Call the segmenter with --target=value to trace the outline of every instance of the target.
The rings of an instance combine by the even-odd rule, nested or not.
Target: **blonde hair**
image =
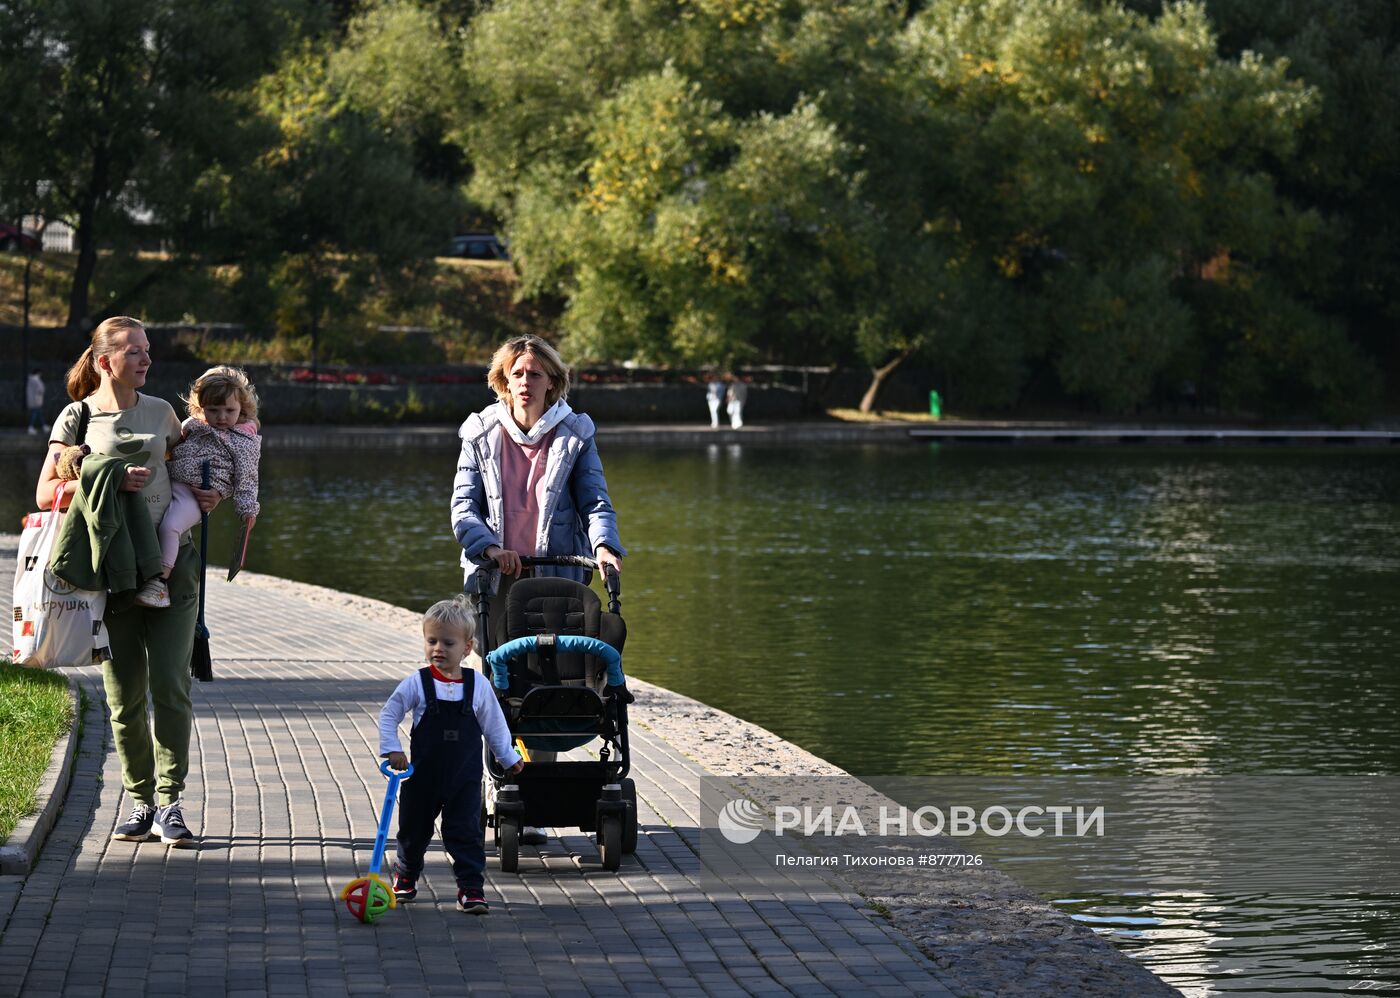
[[[136,330],[144,332],[144,326],[139,320],[125,316],[114,316],[103,321],[92,331],[90,343],[73,366],[68,371],[65,378],[67,391],[72,400],[81,401],[94,393],[101,386],[101,375],[96,364],[98,356],[106,356],[116,352],[115,338],[117,333],[127,330]]]
[[[239,422],[249,422],[258,423],[258,410],[259,400],[256,390],[243,370],[225,365],[220,365],[209,369],[193,381],[186,395],[180,396],[191,416],[203,420],[205,406],[216,405],[232,397],[238,401],[240,408]]]
[[[518,358],[525,353],[531,353],[544,369],[550,380],[550,387],[546,394],[546,408],[566,396],[571,383],[569,369],[557,351],[548,342],[535,335],[525,335],[509,340],[498,348],[493,355],[487,377],[488,384],[501,402],[510,405],[508,374]]]
[[[475,645],[475,636],[476,624],[475,617],[467,597],[463,594],[459,594],[451,599],[438,601],[428,608],[424,615],[424,620],[432,620],[461,628],[465,634],[467,653],[471,652]]]

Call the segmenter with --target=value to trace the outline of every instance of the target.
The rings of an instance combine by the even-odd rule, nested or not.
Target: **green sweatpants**
[[[189,749],[193,719],[190,662],[198,611],[199,555],[187,539],[181,546],[169,582],[172,607],[156,609],[135,605],[120,611],[108,610],[104,618],[109,634],[112,657],[102,663],[104,684],[124,787],[134,799],[149,804],[169,805],[182,795],[189,766]],[[153,707],[153,725],[148,718],[148,699]]]

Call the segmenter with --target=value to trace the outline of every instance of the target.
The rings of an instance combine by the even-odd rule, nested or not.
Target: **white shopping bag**
[[[55,496],[54,510],[31,513],[26,516],[20,542],[13,591],[13,661],[37,667],[82,666],[110,657],[108,637],[103,619],[107,597],[107,592],[77,589],[55,576],[48,568],[53,546],[64,514],[59,508],[63,488],[62,484]]]

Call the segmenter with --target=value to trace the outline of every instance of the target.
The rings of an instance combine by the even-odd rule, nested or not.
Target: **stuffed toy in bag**
[[[67,446],[59,454],[57,464],[57,474],[60,479],[66,481],[75,481],[79,478],[81,462],[91,452],[91,448],[85,444]]]

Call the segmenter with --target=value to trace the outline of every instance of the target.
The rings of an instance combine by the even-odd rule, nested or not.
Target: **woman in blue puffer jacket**
[[[508,583],[521,574],[521,556],[588,555],[620,571],[623,549],[594,438],[595,428],[590,416],[574,412],[565,400],[570,383],[569,370],[553,347],[537,336],[521,336],[504,343],[493,356],[487,379],[499,401],[466,419],[458,432],[462,443],[453,490],[451,509],[453,531],[462,548],[467,591],[476,591],[479,571],[500,572],[495,581]],[[584,579],[584,570],[540,565],[535,572]]]

